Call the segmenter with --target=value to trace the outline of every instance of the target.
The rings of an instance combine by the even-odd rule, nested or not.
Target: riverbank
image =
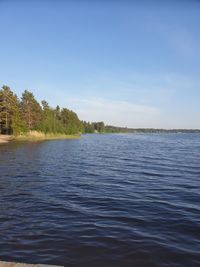
[[[0,144],[7,143],[11,141],[38,141],[53,140],[57,140],[72,139],[76,139],[80,138],[80,134],[69,135],[61,134],[47,134],[40,132],[35,131],[31,131],[31,132],[17,136],[5,135],[0,135]]]
[[[0,144],[4,143],[8,143],[9,141],[13,140],[13,137],[9,135],[0,135]]]

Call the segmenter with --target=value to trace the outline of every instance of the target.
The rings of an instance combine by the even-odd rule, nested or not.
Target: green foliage
[[[104,133],[106,132],[106,128],[104,124],[104,122],[94,122],[90,123],[90,122],[83,121],[82,124],[83,125],[83,129],[84,133]]]
[[[85,131],[83,122],[80,121],[76,113],[66,108],[61,109],[58,105],[55,109],[50,107],[47,101],[43,100],[40,104],[35,98],[32,92],[26,90],[22,93],[21,102],[17,97],[11,90],[8,86],[3,86],[0,92],[0,134],[11,134],[18,135],[21,133],[26,133],[32,130],[35,130],[43,132],[46,134],[50,133],[59,134],[73,134],[84,133]]]
[[[80,130],[82,129],[80,120],[78,118],[77,114],[72,111],[65,108],[61,111],[61,112],[60,116],[62,124],[64,125],[64,128],[65,134],[74,134],[82,131]]]
[[[92,123],[83,121],[82,123],[83,125],[84,133],[94,133],[95,129],[94,130],[94,125]]]
[[[105,127],[104,122],[95,122],[93,123],[95,131],[99,133],[104,133],[105,131]]]
[[[33,93],[32,93],[28,91],[26,89],[22,95],[21,103],[21,107],[23,118],[23,122],[24,120],[25,124],[29,131],[37,129],[38,124],[41,122],[42,118],[42,110],[40,105],[36,100],[34,97]]]
[[[5,134],[11,134],[18,135],[21,131],[23,129],[23,125],[22,116],[20,108],[20,103],[17,97],[11,90],[8,86],[3,86],[1,90],[0,91],[0,133]]]

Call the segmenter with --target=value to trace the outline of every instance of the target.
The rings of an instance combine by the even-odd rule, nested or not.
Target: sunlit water
[[[145,267],[157,266],[162,267],[195,267],[200,266],[200,134],[125,134],[123,135],[85,135],[79,140],[14,143],[0,145],[0,260],[36,263],[56,264],[65,266],[124,267],[128,266]]]

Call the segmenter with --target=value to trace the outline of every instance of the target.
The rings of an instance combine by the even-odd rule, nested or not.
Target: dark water
[[[58,264],[67,266],[124,267],[128,266],[147,267],[157,266],[162,267],[176,267],[180,266],[193,267],[200,266],[200,134],[151,134],[147,135],[87,135],[78,140],[52,141],[29,143],[13,143],[0,145],[0,259],[4,260],[37,263]]]

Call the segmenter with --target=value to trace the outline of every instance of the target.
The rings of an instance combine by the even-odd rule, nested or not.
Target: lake
[[[200,134],[115,134],[101,135],[83,135],[81,139],[38,142],[15,142],[0,145],[0,260],[34,263],[53,264],[76,267],[125,267],[129,266],[144,267],[184,267],[200,267]]]

